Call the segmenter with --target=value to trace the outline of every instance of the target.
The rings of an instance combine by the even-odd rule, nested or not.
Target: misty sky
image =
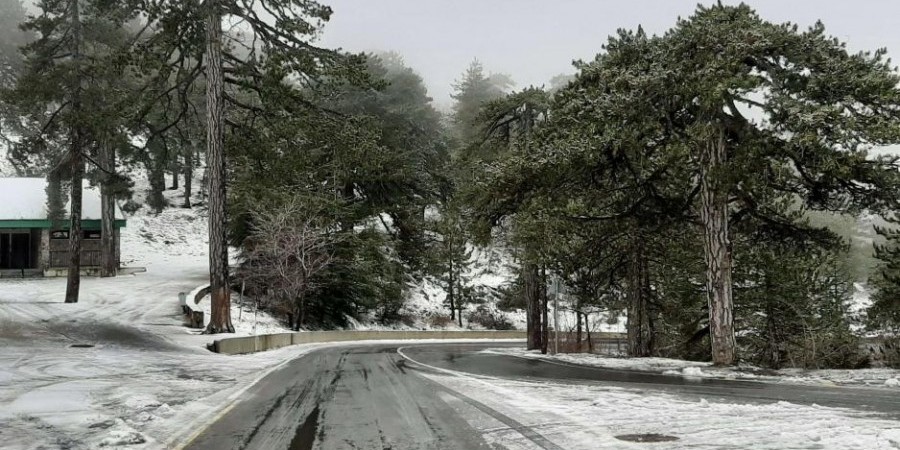
[[[673,26],[677,17],[690,15],[698,4],[696,0],[351,0],[322,0],[336,11],[331,22],[326,25],[321,44],[351,51],[394,50],[403,55],[407,63],[422,75],[438,105],[445,108],[450,105],[451,86],[472,59],[477,57],[488,71],[509,73],[516,82],[516,88],[546,84],[555,74],[574,72],[570,63],[576,59],[592,59],[608,36],[618,28],[634,28],[640,24],[650,33],[660,33]],[[828,32],[846,42],[852,50],[871,50],[886,46],[894,56],[900,49],[900,0],[754,0],[749,2],[765,19],[777,22],[791,21],[805,27],[821,18]],[[740,3],[726,0],[722,3]]]

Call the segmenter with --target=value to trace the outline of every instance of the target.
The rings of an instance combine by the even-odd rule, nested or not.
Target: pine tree
[[[458,142],[464,146],[481,139],[478,133],[479,125],[477,117],[481,109],[487,102],[503,97],[513,84],[511,78],[504,74],[486,74],[482,64],[476,59],[468,67],[460,80],[453,85],[454,92],[451,96],[455,101],[453,108],[453,119],[455,135]]]
[[[39,3],[40,13],[23,23],[24,30],[35,33],[37,39],[23,47],[25,62],[13,88],[3,92],[3,103],[11,108],[20,125],[17,129],[23,136],[23,142],[14,148],[13,157],[25,160],[36,158],[47,162],[48,179],[54,187],[50,193],[57,193],[63,179],[67,179],[70,190],[69,257],[66,302],[77,302],[79,297],[82,235],[81,224],[82,191],[87,161],[95,162],[90,155],[99,145],[108,128],[104,119],[121,105],[109,101],[104,92],[115,79],[115,69],[121,66],[121,41],[116,37],[123,24],[134,16],[132,11],[115,4],[85,0],[47,0]],[[55,199],[50,199],[51,204],[62,203]]]
[[[441,208],[435,224],[431,228],[435,231],[432,270],[443,286],[446,293],[446,302],[451,314],[451,321],[456,320],[462,328],[462,312],[468,302],[469,274],[471,267],[472,248],[463,216],[458,204],[451,201]]]
[[[26,11],[22,0],[0,0],[0,86],[7,86],[12,85],[23,68],[24,62],[20,49],[34,37],[31,33],[21,29],[20,25],[26,21]]]
[[[147,61],[154,61],[160,69],[157,76],[167,78],[176,72],[180,74],[172,90],[182,91],[204,73],[206,85],[206,145],[210,247],[211,320],[206,333],[234,332],[230,317],[230,283],[229,278],[227,185],[226,122],[239,128],[256,123],[256,119],[276,120],[314,106],[304,94],[304,88],[311,87],[312,82],[326,76],[354,78],[360,73],[358,59],[311,45],[310,40],[331,14],[330,8],[313,1],[287,0],[264,0],[250,4],[236,0],[211,0],[203,3],[168,0],[153,0],[143,4],[151,24],[160,32],[146,44],[142,57]],[[222,33],[222,21],[232,19],[241,22],[243,39]],[[243,111],[244,124],[239,120],[230,121],[227,106]],[[264,11],[273,17],[262,17],[260,11]],[[173,62],[169,56],[177,55]]]
[[[475,117],[476,138],[461,153],[460,162],[463,168],[458,171],[457,184],[472,186],[475,180],[484,178],[483,167],[516,152],[528,155],[532,152],[535,131],[547,117],[550,98],[542,89],[531,87],[482,104]],[[547,327],[542,299],[546,297],[546,284],[542,280],[539,267],[547,262],[541,257],[546,251],[545,246],[537,244],[544,242],[545,233],[524,239],[514,238],[518,243],[521,260],[519,277],[523,283],[523,293],[526,315],[527,349],[547,348],[543,330]],[[489,226],[497,225],[500,216],[490,217],[489,207],[482,204],[496,199],[490,189],[470,189],[463,195],[470,197],[478,215],[487,220]],[[513,221],[511,234],[515,236],[521,231],[529,229],[531,217],[523,211]],[[482,232],[486,237],[490,232]],[[469,75],[467,79],[475,78]]]
[[[885,217],[890,226],[876,227],[877,234],[885,239],[885,244],[875,245],[875,255],[879,262],[879,272],[869,280],[874,289],[872,296],[873,303],[868,310],[869,327],[877,329],[885,329],[893,331],[900,329],[900,244],[900,230],[897,226],[899,220],[895,217]]]

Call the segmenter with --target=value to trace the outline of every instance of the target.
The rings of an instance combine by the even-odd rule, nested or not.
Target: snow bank
[[[148,268],[146,273],[109,278],[83,277],[80,302],[64,305],[65,279],[3,280],[0,289],[0,416],[4,449],[120,447],[153,449],[165,447],[192,431],[192,426],[215,413],[237,393],[283,361],[309,351],[317,346],[304,346],[251,355],[228,357],[211,353],[204,348],[213,338],[182,326],[178,295],[208,282],[207,259],[207,222],[198,211],[172,208],[156,216],[143,208],[130,218],[122,233],[122,264]],[[234,319],[241,334],[265,333],[284,330],[273,318],[235,304]],[[208,310],[208,301],[199,308]]]
[[[711,366],[712,363],[663,358],[633,358],[581,353],[573,354],[542,355],[537,351],[529,351],[517,348],[492,348],[482,352],[502,354],[525,358],[555,361],[604,368],[650,372],[673,376],[717,378],[722,379],[745,379],[768,382],[810,385],[835,385],[881,387],[900,387],[900,370],[883,368],[867,369],[822,369],[818,370],[796,369],[783,369],[776,371],[745,365],[724,368]]]
[[[542,437],[567,450],[594,449],[651,448],[680,449],[711,448],[795,449],[805,448],[862,450],[896,448],[900,440],[900,422],[870,414],[841,409],[799,405],[785,402],[737,404],[692,396],[679,396],[658,392],[649,395],[647,391],[598,385],[537,382],[457,375],[426,373],[422,374],[444,386],[474,399],[496,413],[490,414],[448,394],[442,397],[491,443],[508,448],[537,448],[520,430],[536,431]],[[673,437],[677,440],[660,444],[635,444],[622,441],[615,436],[655,434]],[[521,424],[515,428],[497,421],[498,413]]]

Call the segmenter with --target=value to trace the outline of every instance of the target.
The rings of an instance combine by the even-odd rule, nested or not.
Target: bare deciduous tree
[[[242,277],[259,292],[267,292],[275,308],[288,316],[293,329],[298,330],[305,324],[307,294],[315,288],[315,276],[327,267],[334,259],[333,249],[338,240],[337,236],[321,223],[321,216],[298,201],[291,201],[273,210],[261,210],[254,213],[252,231],[244,245]]]

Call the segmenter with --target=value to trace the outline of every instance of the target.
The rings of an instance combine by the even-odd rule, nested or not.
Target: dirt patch
[[[114,346],[159,351],[176,351],[180,348],[159,336],[136,328],[115,324],[92,322],[77,323],[59,322],[50,322],[45,325],[48,331],[55,333],[75,342],[71,347],[85,343],[90,343],[94,345]]]

